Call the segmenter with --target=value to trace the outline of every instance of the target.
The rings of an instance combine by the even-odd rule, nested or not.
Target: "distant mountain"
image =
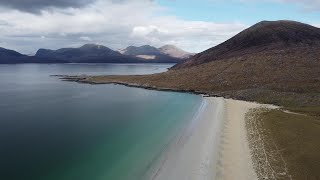
[[[51,59],[57,59],[66,61],[74,63],[137,63],[142,61],[137,58],[123,55],[120,53],[116,51],[114,51],[107,47],[101,45],[93,44],[86,44],[78,48],[64,48],[56,50],[40,49],[37,52],[35,56],[38,57],[46,58]]]
[[[121,50],[119,50],[120,53],[125,55],[137,57],[143,59],[145,59],[145,61],[152,62],[173,63],[179,63],[186,59],[186,58],[190,57],[191,54],[184,51],[176,47],[171,45],[167,45],[160,48],[158,48],[148,45],[138,47],[134,46],[130,46],[125,49]]]
[[[143,46],[138,47],[134,46],[130,46],[125,49],[119,51],[123,54],[126,55],[136,56],[139,55],[163,55],[163,53],[158,49],[149,45],[145,45]]]
[[[54,59],[49,60],[44,58],[37,57],[24,55],[12,50],[7,49],[3,48],[0,47],[0,64],[8,64],[27,63],[65,63],[65,61]]]
[[[107,47],[102,45],[92,44],[86,44],[78,48],[62,48],[57,50],[43,49],[39,49],[34,56],[30,56],[24,55],[12,50],[0,48],[0,64],[9,63],[180,63],[186,59],[190,54],[180,49],[169,45],[159,48],[160,49],[147,45],[139,47],[130,46],[123,50],[115,51]]]
[[[159,49],[162,53],[172,57],[183,59],[187,59],[195,55],[194,53],[190,53],[183,50],[173,45],[166,45],[159,48]]]

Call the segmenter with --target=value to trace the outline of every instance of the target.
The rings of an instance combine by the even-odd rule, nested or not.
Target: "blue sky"
[[[27,54],[34,54],[39,48],[56,49],[63,47],[79,47],[87,43],[94,43],[104,45],[115,50],[121,49],[131,45],[135,46],[150,45],[158,47],[168,44],[174,45],[188,51],[198,53],[221,43],[254,24],[263,20],[294,20],[320,27],[320,0],[232,0],[228,1],[222,0],[22,0],[2,0],[0,4],[0,46]]]
[[[311,9],[304,4],[302,0],[300,3],[294,2],[267,1],[241,0],[224,1],[220,0],[156,0],[160,5],[166,8],[166,14],[173,15],[182,18],[186,20],[218,22],[222,23],[231,22],[241,22],[247,24],[253,24],[260,21],[265,20],[279,20],[283,19],[301,21],[307,23],[316,23],[320,22],[320,12],[316,9]]]

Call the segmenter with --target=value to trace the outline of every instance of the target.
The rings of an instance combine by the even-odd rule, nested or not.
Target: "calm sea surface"
[[[70,82],[64,82],[49,75],[65,74],[69,75],[136,74],[146,74],[162,72],[173,65],[167,64],[156,65],[152,64],[142,65],[90,64],[73,64],[47,65],[30,64],[26,65],[0,65],[0,180],[141,180],[168,145],[196,113],[202,101],[201,97],[194,95],[180,93],[152,91],[115,85],[89,85]]]

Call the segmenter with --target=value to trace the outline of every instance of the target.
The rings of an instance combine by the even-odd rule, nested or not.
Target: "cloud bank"
[[[41,12],[42,10],[46,10],[52,8],[79,8],[87,5],[95,1],[96,0],[0,0],[0,5],[6,7],[19,10],[28,12],[37,13]]]
[[[301,9],[309,11],[319,11],[320,9],[320,0],[241,0],[239,1],[246,2],[271,2],[280,3],[291,4],[295,4],[299,5]],[[216,0],[212,0],[214,1]]]
[[[102,44],[114,49],[123,48],[130,45],[142,45],[149,44],[155,46],[161,46],[165,44],[173,44],[192,52],[199,52],[218,44],[242,30],[247,26],[237,22],[225,23],[218,23],[199,21],[188,21],[172,16],[167,16],[163,15],[166,10],[155,2],[150,0],[125,0],[121,1],[107,0],[99,0],[94,2],[84,1],[71,1],[61,0],[49,1],[52,3],[46,3],[39,0],[29,0],[29,2],[38,2],[38,7],[43,7],[40,14],[28,12],[33,10],[26,7],[22,8],[23,4],[13,3],[19,0],[13,0],[10,5],[17,9],[7,8],[0,12],[0,46],[10,48],[21,51],[28,54],[33,53],[39,48],[49,48],[54,49],[62,47],[76,47],[88,42]],[[61,6],[65,7],[53,10],[46,10],[46,6]],[[83,7],[83,3],[89,3]]]

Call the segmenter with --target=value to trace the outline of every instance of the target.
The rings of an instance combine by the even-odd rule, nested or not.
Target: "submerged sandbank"
[[[199,114],[169,148],[164,154],[161,160],[155,166],[152,170],[148,179],[160,180],[173,179],[180,180],[190,179],[194,180],[203,179],[230,179],[245,180],[258,179],[254,170],[245,128],[245,115],[250,109],[260,107],[258,104],[221,98],[208,97],[210,98],[204,98],[205,104],[200,110]]]

